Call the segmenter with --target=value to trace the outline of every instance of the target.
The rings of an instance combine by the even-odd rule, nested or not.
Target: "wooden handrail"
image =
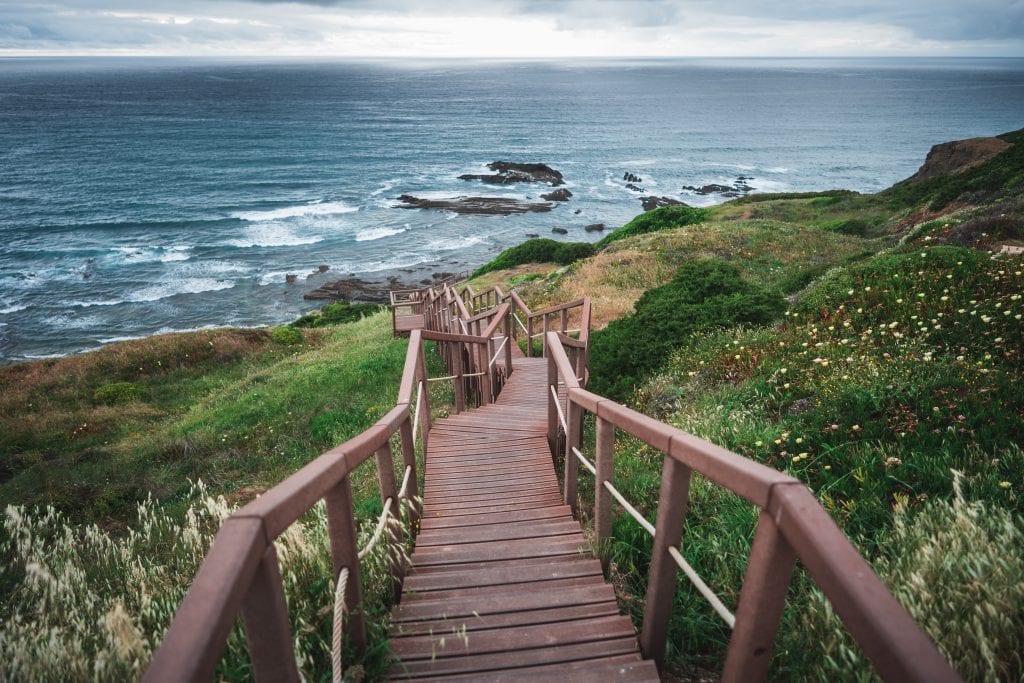
[[[412,330],[396,405],[370,428],[337,447],[332,448],[230,516],[221,527],[159,647],[144,674],[144,681],[192,681],[212,678],[231,629],[240,614],[243,618],[248,645],[256,676],[270,680],[298,680],[288,618],[274,540],[321,499],[326,502],[334,575],[347,568],[345,604],[349,613],[348,630],[352,642],[358,650],[366,647],[365,627],[361,610],[360,570],[349,474],[372,456],[376,456],[382,498],[397,496],[389,442],[394,433],[400,436],[404,465],[410,471],[411,496],[419,496],[411,405],[413,390],[427,379],[421,331]],[[422,432],[424,448],[430,431],[429,405],[425,392],[420,391],[415,413],[427,416],[417,422]],[[402,568],[394,566],[396,582]]]
[[[761,508],[722,677],[723,682],[757,680],[765,677],[795,561],[799,558],[880,675],[889,681],[960,681],[960,677],[860,555],[803,482],[581,388],[559,333],[548,332],[545,346],[548,351],[549,409],[549,442],[555,447],[560,444],[558,412],[566,414],[564,442],[565,502],[575,507],[578,471],[574,450],[581,443],[583,411],[597,415],[597,445],[594,514],[597,543],[607,540],[611,532],[610,498],[604,491],[613,478],[614,436],[616,428],[637,438],[665,454],[640,642],[644,656],[662,664],[678,569],[670,551],[679,548],[688,501],[691,472],[696,471]],[[566,411],[556,404],[558,384],[566,386]]]

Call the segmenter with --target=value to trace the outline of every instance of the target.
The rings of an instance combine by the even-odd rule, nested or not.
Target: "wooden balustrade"
[[[418,496],[416,433],[425,449],[431,427],[425,340],[437,344],[449,370],[454,372],[457,410],[493,401],[512,368],[510,351],[503,356],[495,354],[495,334],[511,335],[510,305],[506,304],[461,321],[481,334],[471,335],[432,330],[412,330],[396,406],[371,428],[322,455],[232,515],[221,528],[143,679],[151,682],[211,679],[233,624],[241,615],[256,677],[269,680],[298,680],[289,622],[274,540],[321,499],[325,501],[334,577],[348,570],[344,599],[349,640],[359,652],[367,646],[362,602],[357,531],[349,474],[371,457],[375,458],[382,501],[393,500],[400,510],[399,493],[392,459],[391,438],[398,434],[404,468],[409,468],[409,496]],[[438,326],[451,329],[448,313],[466,311],[460,300],[429,290],[413,295],[426,318]],[[396,590],[400,587],[403,567],[392,567]],[[392,299],[398,306],[405,302],[401,292]],[[415,520],[415,506],[409,506],[411,519]]]
[[[954,681],[961,680],[928,637],[901,606],[802,482],[788,475],[738,455],[584,389],[566,350],[566,337],[550,330],[546,339],[549,368],[549,443],[564,444],[565,502],[575,507],[583,412],[596,415],[596,461],[592,467],[595,474],[594,524],[597,543],[606,542],[611,532],[611,502],[614,492],[614,442],[616,429],[632,435],[664,454],[651,558],[640,642],[644,656],[662,664],[679,567],[682,532],[688,505],[690,479],[694,470],[761,508],[721,680],[745,681],[765,678],[795,561],[798,557],[880,675],[890,681]],[[564,388],[565,408],[560,403],[558,387]]]

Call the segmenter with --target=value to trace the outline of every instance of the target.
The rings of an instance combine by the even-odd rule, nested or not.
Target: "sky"
[[[35,0],[31,2],[0,0],[0,56],[45,55],[79,55],[273,57],[567,58],[572,57],[772,56],[993,56],[1024,57],[1024,0],[691,0],[307,0],[296,2],[269,0]]]

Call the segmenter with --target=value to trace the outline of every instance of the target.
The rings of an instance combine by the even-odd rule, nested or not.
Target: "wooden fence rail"
[[[928,637],[901,606],[801,481],[681,431],[584,389],[577,378],[579,372],[566,353],[564,336],[549,331],[547,335],[549,392],[549,443],[564,444],[564,500],[575,507],[580,462],[595,474],[594,524],[598,545],[611,534],[611,499],[616,498],[654,536],[640,642],[644,656],[662,664],[678,572],[689,568],[680,552],[692,472],[696,471],[756,505],[761,510],[722,674],[722,681],[762,680],[766,675],[795,560],[799,558],[883,679],[894,681],[954,681],[961,680]],[[614,442],[616,429],[632,435],[664,454],[656,521],[652,528],[613,487]],[[581,452],[583,413],[596,415],[596,462],[591,464]],[[565,386],[564,408],[558,399],[558,386]]]
[[[399,501],[390,439],[397,434],[410,490],[405,497],[418,497],[415,429],[425,449],[431,428],[428,383],[435,379],[455,380],[456,411],[493,402],[512,368],[511,350],[507,338],[511,331],[510,305],[505,305],[458,321],[478,335],[412,329],[396,405],[371,428],[322,455],[232,515],[223,524],[145,674],[144,681],[185,681],[208,680],[213,676],[231,629],[240,615],[257,679],[298,681],[287,609],[274,540],[322,499],[326,505],[334,579],[347,569],[344,600],[350,642],[361,652],[367,647],[363,616],[357,531],[349,474],[371,457],[375,457],[382,501]],[[449,288],[447,293],[421,292],[409,300],[421,302],[425,315],[434,316],[451,330],[452,296]],[[428,377],[424,342],[435,343],[451,377]],[[501,354],[496,345],[499,331],[506,333]]]

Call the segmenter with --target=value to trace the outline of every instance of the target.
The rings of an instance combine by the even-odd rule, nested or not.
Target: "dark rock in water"
[[[666,206],[689,206],[683,202],[670,197],[648,196],[641,198],[642,207],[645,212]]]
[[[582,210],[577,208],[573,212],[574,215],[576,215],[580,214]]]
[[[536,233],[525,233],[526,238],[538,238],[540,234]]]
[[[437,200],[417,198],[411,195],[403,194],[399,198],[405,205],[400,208],[417,208],[449,210],[461,214],[505,215],[532,212],[548,212],[555,206],[550,203],[532,203],[522,202],[514,198],[498,197],[457,197]]]
[[[602,231],[606,228],[604,223],[596,223],[585,226],[585,231],[590,232]]]
[[[694,190],[697,194],[704,195],[728,192],[733,190],[732,186],[727,186],[719,184],[708,184]]]
[[[421,285],[428,286],[432,284],[433,284],[433,280],[432,280],[428,278],[424,278],[419,281]]]
[[[564,235],[568,234],[568,230],[564,228],[556,227],[552,229],[552,233]]]
[[[444,271],[442,272],[438,272],[432,273],[432,277],[433,277],[435,281],[440,281],[452,277],[456,275],[456,273]]]
[[[638,186],[632,183],[627,183],[625,187],[630,190],[636,192],[645,192],[645,189]]]
[[[623,180],[632,183],[638,183],[642,182],[642,178],[630,172],[626,172],[623,176]]]
[[[737,176],[737,181],[741,182],[750,180],[754,180],[754,177],[742,176]]]
[[[295,283],[297,280],[297,275],[295,274],[286,274],[286,283]]]
[[[542,200],[549,201],[566,201],[573,196],[573,193],[569,190],[565,188],[561,188],[552,192],[540,195]]]
[[[720,194],[726,197],[737,197],[750,192],[755,189],[743,181],[753,178],[748,178],[744,176],[739,176],[735,185],[729,186],[718,184],[708,184],[700,187],[694,186],[683,186],[682,190],[692,192],[698,195]]]
[[[330,270],[330,266],[325,264],[322,264],[318,266],[318,272],[323,273],[324,273]]]
[[[543,182],[553,186],[565,184],[562,173],[542,163],[519,163],[496,161],[487,165],[488,169],[496,172],[492,175],[465,174],[458,177],[464,180],[479,180],[486,183],[499,184],[507,184],[523,182]]]

